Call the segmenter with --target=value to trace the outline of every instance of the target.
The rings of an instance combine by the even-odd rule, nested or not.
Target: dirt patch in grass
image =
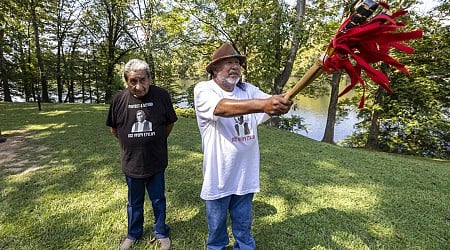
[[[30,152],[41,152],[47,150],[47,148],[43,146],[37,147],[31,144],[29,138],[31,135],[30,133],[24,130],[15,131],[10,135],[0,135],[0,171],[13,174],[30,172],[41,168],[37,163],[30,160],[29,158]]]

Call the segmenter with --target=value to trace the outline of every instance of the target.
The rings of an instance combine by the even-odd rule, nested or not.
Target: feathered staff
[[[382,62],[393,66],[408,75],[409,73],[405,66],[387,54],[392,47],[402,52],[410,54],[414,52],[414,49],[403,44],[403,42],[422,37],[422,31],[418,30],[406,32],[400,32],[399,29],[404,27],[405,23],[394,20],[404,15],[408,12],[403,10],[390,14],[388,3],[369,0],[363,1],[358,1],[355,13],[351,15],[341,24],[336,35],[330,42],[325,52],[297,83],[294,87],[287,92],[285,96],[287,99],[291,99],[314,80],[324,72],[328,73],[332,73],[342,69],[349,75],[351,82],[347,88],[339,94],[339,97],[345,94],[353,88],[358,82],[362,85],[364,92],[359,107],[364,107],[365,83],[361,75],[361,69],[377,84],[381,86],[390,93],[393,92],[389,85],[389,78],[383,73],[370,65],[381,61]],[[370,19],[369,18],[379,6],[383,6],[383,10]]]

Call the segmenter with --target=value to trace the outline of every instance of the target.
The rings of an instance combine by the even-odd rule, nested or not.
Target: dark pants
[[[143,236],[144,212],[144,207],[145,191],[146,189],[152,205],[154,216],[153,232],[156,238],[162,238],[169,237],[169,226],[165,224],[166,216],[166,209],[165,186],[164,171],[162,171],[148,178],[142,179],[133,178],[126,176],[126,180],[128,187],[128,202],[127,206],[128,224],[128,238],[135,240]]]

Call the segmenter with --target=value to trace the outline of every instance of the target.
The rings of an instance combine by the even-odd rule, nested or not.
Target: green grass
[[[447,249],[450,245],[450,162],[339,147],[314,141],[296,134],[263,126],[260,128],[261,166],[261,192],[255,196],[253,233],[259,249]],[[12,156],[0,151],[0,249],[115,249],[126,234],[126,185],[119,164],[119,144],[104,125],[108,106],[81,104],[43,104],[43,111],[38,113],[36,103],[0,103],[0,130],[8,139],[9,151],[13,149],[18,155]],[[202,179],[201,170],[202,157],[200,136],[194,119],[180,117],[169,139],[170,158],[167,173],[168,223],[171,227],[174,249],[204,249],[207,232],[204,203],[199,197]],[[157,249],[157,245],[147,242],[151,238],[152,214],[151,207],[146,199],[145,237],[135,249]],[[11,142],[20,135],[20,141]]]

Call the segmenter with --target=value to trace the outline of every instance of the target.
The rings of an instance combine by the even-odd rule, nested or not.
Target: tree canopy
[[[336,31],[352,1],[260,0],[226,1],[214,0],[103,0],[83,1],[65,0],[45,2],[33,0],[5,0],[0,3],[0,100],[9,101],[75,102],[108,103],[115,92],[124,87],[121,71],[125,61],[135,57],[147,60],[152,70],[153,83],[169,90],[176,101],[189,99],[194,84],[200,80],[209,78],[204,68],[210,61],[212,52],[223,42],[230,42],[249,59],[244,67],[244,79],[271,93],[282,93],[291,87],[306,71],[323,50]],[[406,64],[412,75],[408,77],[392,70],[389,77],[395,93],[378,95],[376,86],[368,86],[366,107],[358,111],[362,120],[355,135],[346,142],[347,146],[364,146],[368,143],[386,151],[406,153],[448,158],[450,149],[449,138],[449,61],[446,55],[449,49],[449,0],[435,1],[438,5],[428,13],[422,13],[415,7],[418,1],[409,0],[391,3],[393,9],[404,8],[411,9],[408,21],[411,28],[420,28],[424,30],[424,38],[412,43],[416,51],[413,55],[393,54],[402,62]],[[323,75],[301,94],[316,96],[328,92],[332,84],[345,86],[345,78]],[[348,102],[332,102],[330,112],[335,113]],[[369,136],[371,128],[376,130],[374,139]]]

